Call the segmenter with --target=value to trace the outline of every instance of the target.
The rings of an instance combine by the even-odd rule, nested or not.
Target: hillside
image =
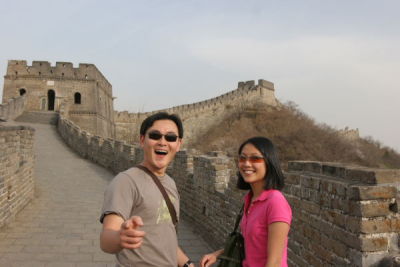
[[[324,124],[318,124],[311,118],[298,109],[294,103],[288,103],[277,109],[259,109],[251,110],[238,107],[232,108],[226,113],[222,124],[214,125],[202,136],[201,140],[195,140],[188,146],[203,152],[214,150],[220,150],[228,152],[229,155],[235,156],[240,143],[250,137],[259,135],[269,137],[278,147],[280,159],[284,163],[291,160],[311,160],[329,162],[339,162],[370,167],[389,168],[400,168],[400,154],[391,148],[383,147],[379,142],[369,138],[359,138],[355,140],[350,140],[343,137],[338,130]]]

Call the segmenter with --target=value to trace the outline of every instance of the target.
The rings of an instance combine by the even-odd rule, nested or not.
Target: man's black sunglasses
[[[168,133],[164,135],[159,132],[157,131],[153,131],[148,133],[149,138],[153,140],[159,140],[164,136],[165,140],[168,142],[177,142],[175,141],[179,138],[178,137],[176,134],[172,133]]]

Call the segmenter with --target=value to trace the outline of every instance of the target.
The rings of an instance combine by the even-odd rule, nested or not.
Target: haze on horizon
[[[77,1],[23,0],[9,1],[1,0],[0,18],[2,33],[0,44],[0,72],[2,76],[6,73],[7,60],[14,59],[27,60],[30,65],[33,60],[45,60],[54,65],[56,61],[72,62],[76,68],[79,63],[94,63],[113,86],[114,108],[119,111],[127,110],[131,112],[147,111],[200,101],[215,97],[236,88],[239,81],[264,79],[275,83],[276,97],[282,102],[293,101],[307,114],[318,122],[327,124],[338,129],[346,128],[359,129],[361,136],[371,136],[385,145],[400,151],[400,80],[400,52],[398,48],[400,43],[400,1],[315,1],[226,1],[194,0],[182,1],[127,1],[99,1],[89,0]]]

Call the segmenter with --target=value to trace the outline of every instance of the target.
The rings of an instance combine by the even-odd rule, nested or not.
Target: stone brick
[[[320,212],[320,206],[313,202],[304,200],[302,202],[301,200],[301,205],[302,209],[312,214],[314,214],[318,215]]]
[[[345,176],[345,169],[342,165],[338,164],[327,163],[323,163],[322,166],[322,174],[324,175],[337,177],[344,178]]]
[[[300,254],[296,254],[289,250],[288,251],[288,265],[291,266],[308,267],[310,266],[309,263],[307,263],[303,257],[297,256]]]
[[[345,178],[350,180],[354,180],[365,183],[370,184],[395,183],[399,181],[400,174],[400,170],[389,170],[381,169],[359,168],[348,168],[347,170],[346,168],[346,173]]]
[[[360,232],[369,234],[374,233],[383,233],[392,231],[391,226],[391,220],[386,218],[375,218],[377,219],[361,220],[360,227]]]
[[[300,178],[300,183],[302,187],[311,188],[309,189],[319,190],[320,188],[320,182],[321,182],[320,178],[310,176],[306,175],[301,175]]]
[[[345,258],[347,255],[347,250],[348,252],[347,246],[343,243],[331,237],[325,236],[327,235],[322,234],[321,237],[321,244],[326,248],[330,250],[335,254],[340,257]]]
[[[346,245],[347,245],[347,247],[358,249],[360,248],[360,240],[358,236],[347,231],[338,227],[332,227],[332,234],[327,236],[330,236],[338,240]]]
[[[396,193],[397,191],[395,187],[391,186],[350,186],[348,191],[348,195],[349,199],[356,200],[367,200],[386,199],[396,198]]]
[[[392,232],[400,232],[400,215],[398,214],[396,214],[396,217],[389,219],[387,220],[390,220],[390,228]]]
[[[289,161],[288,164],[288,170],[293,172],[296,171],[302,171],[303,169],[303,162],[297,161]]]
[[[309,265],[314,266],[323,266],[323,265],[320,259],[317,258],[315,254],[311,251],[305,251],[303,254],[303,258],[307,261]]]
[[[385,236],[377,236],[379,237],[371,236],[366,236],[364,237],[360,237],[361,245],[360,250],[364,252],[369,252],[386,251],[388,248],[388,243],[389,245],[388,238]]]
[[[297,171],[306,172],[317,173],[321,173],[321,163],[317,162],[307,161],[291,161],[289,162],[288,163],[288,167],[289,171]]]
[[[322,219],[323,219],[338,226],[343,227],[345,226],[346,219],[346,215],[343,214],[337,211],[331,210],[323,210],[321,211]]]
[[[348,200],[337,197],[332,197],[330,206],[332,209],[342,210],[346,215],[349,211],[349,202]]]
[[[321,262],[323,262],[332,263],[333,257],[333,253],[322,246],[323,245],[318,244],[318,245],[314,243],[314,244],[311,245],[311,250]]]
[[[389,208],[390,202],[388,201],[382,201],[372,200],[370,201],[350,201],[349,204],[349,215],[367,217],[373,217],[386,216],[390,214],[391,212]]]
[[[289,173],[285,173],[285,184],[290,184],[299,185],[300,183],[300,175],[298,174]]]

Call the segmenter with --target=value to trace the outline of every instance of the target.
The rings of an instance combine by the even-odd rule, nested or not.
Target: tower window
[[[22,87],[19,91],[20,95],[21,96],[25,94],[26,92],[27,91],[23,88]]]
[[[81,104],[81,94],[78,92],[77,91],[74,95],[74,104]]]

